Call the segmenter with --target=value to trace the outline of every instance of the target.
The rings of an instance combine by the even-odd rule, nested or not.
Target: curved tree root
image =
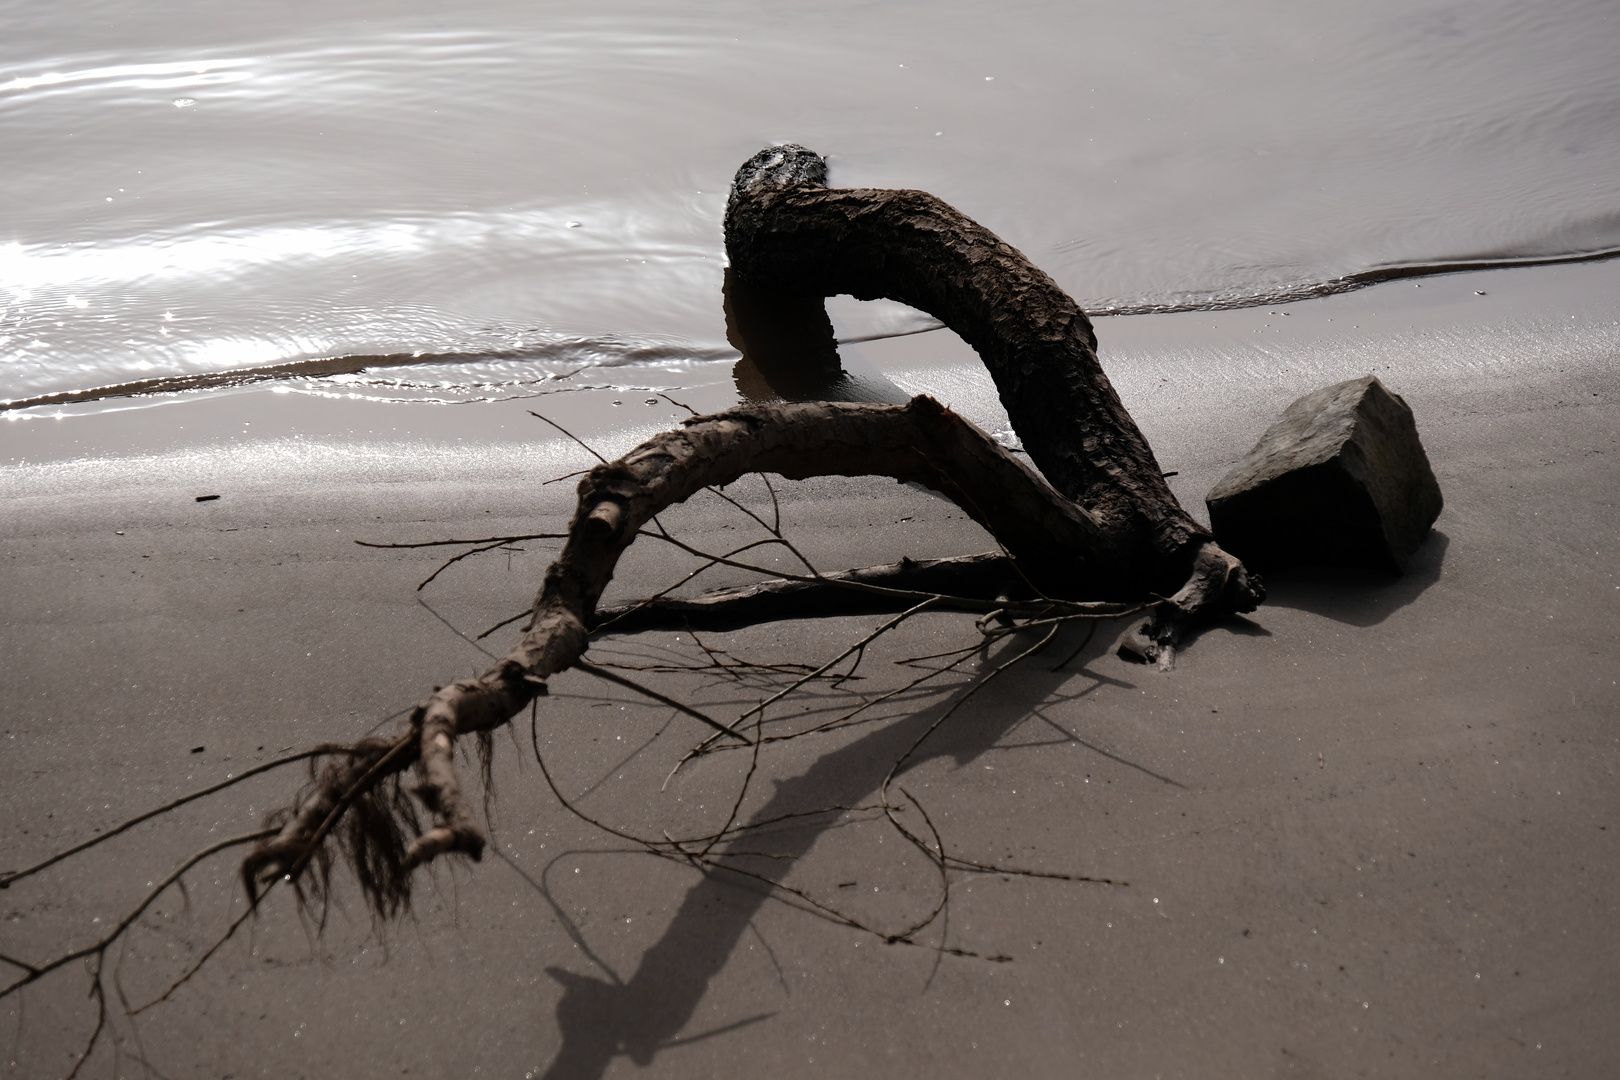
[[[987,229],[929,193],[911,190],[830,189],[823,159],[800,145],[785,144],[757,152],[736,174],[726,213],[726,240],[733,278],[754,292],[802,299],[847,293],[861,299],[890,298],[927,311],[955,331],[979,354],[1029,455],[1057,490],[1090,512],[1112,540],[1112,566],[1145,593],[1172,596],[1122,645],[1121,656],[1169,667],[1185,629],[1208,614],[1251,610],[1265,599],[1263,586],[1180,506],[1164,482],[1162,469],[1097,361],[1095,335],[1085,313],[1048,275]]]
[[[1152,598],[1151,616],[1126,636],[1120,654],[1169,668],[1184,634],[1200,620],[1251,610],[1265,598],[1262,584],[1176,503],[1149,448],[1098,365],[1090,322],[1073,301],[1020,253],[959,212],[922,191],[828,190],[821,158],[791,144],[760,152],[739,170],[725,216],[734,297],[792,313],[825,337],[831,331],[812,309],[826,294],[889,297],[929,311],[962,336],[983,358],[1038,472],[928,396],[897,405],[821,402],[757,405],[697,418],[585,473],[563,551],[549,568],[518,643],[484,674],[433,689],[400,737],[315,748],[311,785],[263,831],[216,843],[186,861],[101,941],[40,965],[0,956],[24,973],[0,997],[78,959],[94,960],[92,992],[100,1008],[91,1048],[108,1020],[101,970],[106,951],[159,894],[202,858],[234,844],[258,842],[240,866],[252,903],[154,1004],[185,983],[256,909],[265,885],[286,880],[304,900],[328,895],[335,848],[354,871],[365,900],[380,919],[409,907],[414,869],[448,853],[480,859],[487,843],[456,774],[455,748],[462,735],[479,739],[488,786],[488,736],[547,690],[548,677],[574,666],[645,694],[717,729],[686,761],[730,737],[758,757],[761,744],[805,734],[765,735],[764,709],[854,656],[837,681],[853,678],[868,643],[923,610],[978,612],[982,643],[938,656],[957,658],[808,730],[846,727],[868,708],[956,667],[967,655],[1006,635],[1044,629],[1041,640],[993,669],[988,680],[1051,642],[1062,625],[1138,612]],[[713,565],[745,565],[689,547],[653,521],[660,510],[756,471],[789,477],[877,475],[930,487],[955,503],[1000,541],[1002,552],[822,574],[817,572],[686,599],[664,597],[612,609],[597,609],[621,555],[640,535],[671,542]],[[901,612],[833,660],[744,712],[754,737],[585,659],[593,633],[691,625],[733,626],[810,614]],[[766,853],[714,848],[765,822],[735,824],[748,789],[746,779],[724,828],[705,838],[638,842],[652,851],[760,881],[857,928],[878,932],[782,882],[731,861]],[[938,867],[944,891],[922,920],[885,940],[909,943],[945,909],[949,869],[1010,871],[948,855],[925,810],[915,805],[932,840],[898,820],[890,784],[920,744],[966,700],[965,694],[930,726],[884,779],[878,809]],[[90,845],[85,844],[0,880],[1,888]],[[458,557],[446,565],[511,539],[489,536]],[[755,517],[777,543],[798,554],[776,525]],[[835,369],[836,351],[812,359]]]
[[[989,613],[1006,603],[1005,564],[1043,604],[1068,597],[1117,602],[1168,595],[1122,645],[1121,655],[1170,667],[1181,635],[1200,618],[1253,609],[1264,597],[1262,585],[1175,501],[1149,448],[1098,364],[1091,325],[1074,301],[1023,255],[953,208],[923,191],[829,190],[823,160],[805,148],[786,144],[757,153],[738,171],[726,212],[726,241],[735,280],[759,296],[817,299],[838,293],[892,298],[930,312],[960,334],[983,358],[1029,454],[1051,484],[974,427],[925,396],[900,406],[820,402],[762,405],[696,418],[585,474],[564,550],[548,570],[523,637],[497,665],[479,677],[440,687],[413,715],[411,734],[397,743],[361,743],[330,765],[275,838],[248,857],[243,873],[255,882],[278,873],[296,880],[346,813],[358,821],[343,833],[347,852],[376,908],[391,911],[407,894],[410,869],[448,852],[480,858],[485,842],[460,788],[453,763],[456,738],[500,726],[546,688],[546,678],[579,662],[593,630],[617,619],[624,630],[676,617],[748,621],[787,610],[903,610],[924,600]],[[598,615],[596,606],[621,554],[660,510],[753,471],[799,479],[817,475],[884,475],[929,486],[960,506],[1001,542],[1009,559],[927,570],[969,588],[996,583],[995,596],[943,595],[914,564],[759,585],[725,596],[652,603]],[[378,797],[379,786],[413,764],[420,779],[414,793],[433,819],[419,832],[404,796]]]
[[[984,433],[930,398],[919,396],[903,407],[832,402],[759,405],[694,419],[585,474],[564,551],[549,568],[525,633],[501,661],[482,675],[439,688],[412,715],[411,732],[397,741],[367,740],[333,757],[275,838],[251,853],[242,870],[251,887],[277,875],[297,880],[313,862],[325,873],[324,843],[347,813],[351,821],[340,837],[370,902],[383,915],[407,902],[411,869],[449,852],[480,858],[485,842],[457,779],[453,757],[456,738],[499,727],[545,690],[546,678],[577,664],[587,647],[599,600],[621,555],[658,512],[708,487],[723,486],[751,472],[772,472],[796,479],[819,475],[882,475],[923,484],[950,498],[1001,541],[1021,578],[1043,593],[1040,604],[1083,608],[1061,597],[1135,601],[1147,592],[1149,582],[1122,571],[1116,559],[1121,540]],[[1007,605],[1005,598],[944,595],[906,586],[905,576],[856,573],[812,579],[815,589],[858,593],[863,603],[912,606],[926,599],[987,614]],[[1243,602],[1240,590],[1189,585],[1157,641],[1162,651],[1183,622],[1213,607]],[[395,778],[413,764],[420,779],[413,793],[433,818],[420,833]],[[1211,565],[1231,559],[1209,543]]]
[[[1024,255],[966,215],[925,191],[827,188],[823,159],[800,145],[786,144],[760,151],[740,168],[724,216],[732,276],[753,291],[816,298],[848,293],[860,299],[889,298],[925,311],[957,333],[982,359],[1029,457],[1058,491],[1089,511],[1116,542],[1112,555],[1116,569],[1163,596],[1180,587],[1211,533],[1183,510],[1164,482],[1161,467],[1100,366],[1092,326],[1075,301]]]

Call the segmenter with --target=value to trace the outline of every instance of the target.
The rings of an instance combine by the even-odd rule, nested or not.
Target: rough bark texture
[[[316,786],[275,840],[252,853],[243,869],[252,878],[299,872],[336,821],[383,772],[415,765],[422,780],[416,792],[436,820],[399,858],[385,854],[383,874],[396,889],[412,867],[450,850],[478,857],[485,843],[455,778],[454,740],[503,724],[543,691],[547,677],[577,664],[609,677],[583,660],[599,601],[621,555],[656,513],[703,490],[760,471],[797,479],[823,475],[884,475],[929,486],[957,504],[1002,542],[1010,558],[857,571],[805,588],[776,582],[730,598],[732,614],[753,603],[778,601],[782,617],[817,605],[838,607],[837,593],[861,593],[861,604],[939,602],[938,587],[917,588],[928,574],[999,586],[977,606],[995,611],[1007,570],[1047,596],[1088,602],[1156,600],[1153,616],[1129,636],[1121,651],[1168,667],[1182,629],[1201,616],[1253,609],[1264,591],[1174,500],[1150,450],[1098,365],[1091,325],[1076,304],[1016,250],[935,197],[916,191],[827,190],[822,159],[801,147],[784,145],[757,154],[739,170],[725,218],[733,286],[750,290],[748,310],[771,322],[773,293],[789,334],[809,334],[813,380],[837,365],[820,298],[837,293],[893,298],[930,312],[959,333],[984,358],[1023,443],[1049,483],[975,427],[926,396],[902,405],[819,402],[759,405],[696,418],[585,474],[565,549],[548,570],[528,627],[511,651],[484,675],[442,687],[413,715],[413,732],[384,755],[361,755]],[[727,605],[697,601],[625,617],[709,616]]]
[[[544,690],[547,677],[579,663],[590,641],[587,628],[600,623],[595,610],[621,555],[656,514],[708,487],[725,485],[752,472],[774,472],[793,479],[822,475],[882,475],[923,484],[950,498],[1001,540],[1024,577],[1060,596],[1138,599],[1146,584],[1118,571],[1119,544],[1088,511],[1070,502],[983,432],[926,396],[902,406],[817,402],[750,406],[687,421],[679,428],[655,437],[616,461],[593,468],[579,483],[577,507],[563,551],[548,570],[522,639],[486,673],[439,688],[413,716],[413,736],[386,755],[374,750],[325,775],[276,838],[249,855],[243,873],[256,881],[304,869],[312,851],[361,790],[414,763],[422,779],[416,791],[436,822],[407,848],[398,873],[451,850],[479,858],[485,842],[457,781],[453,758],[455,739],[502,725]],[[879,585],[866,571],[831,580],[831,587],[891,601],[905,597],[904,572]]]
[[[812,151],[790,144],[762,150],[738,171],[726,212],[726,242],[734,277],[747,285],[792,296],[822,297],[846,293],[862,299],[890,298],[937,316],[978,352],[996,383],[1004,406],[1033,461],[1058,491],[1094,514],[1103,528],[1120,540],[1116,556],[1125,575],[1167,595],[1183,584],[1210,533],[1183,511],[1164,483],[1160,466],[1097,362],[1095,335],[1081,308],[1021,253],[946,203],[921,190],[827,189],[825,164]]]
[[[576,524],[560,558],[548,573],[540,604],[566,597],[583,622],[588,619],[620,553],[652,515],[708,486],[721,486],[751,472],[772,472],[793,480],[822,475],[877,475],[924,484],[953,501],[1000,540],[1034,582],[1063,595],[1092,599],[1139,599],[1146,584],[1118,572],[1118,539],[1101,528],[1094,515],[1066,500],[1022,462],[980,430],[928,397],[917,397],[905,406],[818,402],[750,406],[687,421],[680,429],[655,437],[616,462],[594,468],[580,484],[580,513],[600,526],[582,536]]]
[[[1442,494],[1417,433],[1411,408],[1370,374],[1315,391],[1295,401],[1238,465],[1214,487],[1207,498],[1212,524],[1222,544],[1245,560],[1263,568],[1303,563],[1363,566],[1398,573],[1427,535],[1443,506]]]

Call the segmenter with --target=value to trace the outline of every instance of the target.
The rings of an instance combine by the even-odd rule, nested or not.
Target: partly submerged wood
[[[942,321],[978,352],[996,384],[1003,404],[1030,458],[1057,490],[1089,511],[1117,542],[1116,565],[1127,576],[1167,595],[1182,584],[1211,533],[1182,509],[1164,482],[1159,464],[1098,363],[1093,328],[1078,304],[1021,253],[964,214],[925,191],[827,188],[823,159],[801,146],[789,144],[762,150],[739,169],[725,215],[727,251],[734,276],[752,286],[791,295],[822,297],[848,293],[860,299],[890,298],[925,311]]]
[[[276,836],[243,864],[250,883],[302,871],[344,812],[389,813],[370,793],[412,764],[422,779],[416,791],[434,822],[402,848],[397,823],[416,829],[414,815],[393,813],[394,826],[344,833],[349,859],[364,868],[362,883],[378,908],[408,893],[411,868],[448,851],[479,857],[485,842],[454,773],[454,740],[502,725],[545,690],[547,677],[584,662],[600,599],[623,552],[660,510],[757,471],[797,479],[823,475],[881,475],[925,485],[952,500],[1001,542],[1009,558],[956,568],[986,586],[1011,567],[1030,593],[1071,602],[1152,601],[1153,613],[1121,649],[1167,667],[1184,627],[1206,615],[1251,610],[1265,596],[1259,583],[1176,503],[1151,451],[1098,365],[1091,325],[1074,301],[1017,251],[953,208],[921,191],[827,190],[822,159],[799,146],[762,150],[740,168],[725,215],[734,273],[753,288],[808,298],[843,293],[900,300],[936,315],[972,345],[984,360],[1038,474],[979,430],[927,396],[902,405],[808,402],[756,405],[692,420],[585,474],[564,550],[548,570],[523,637],[489,672],[439,688],[413,713],[411,734],[397,743],[353,747],[345,764],[327,769]],[[905,563],[804,583],[767,585],[729,599],[768,616],[774,592],[783,618],[816,603],[816,590],[855,592],[910,606],[923,600],[991,611],[1001,595],[945,597],[906,580],[917,568]],[[747,737],[691,709],[686,710],[735,739]]]

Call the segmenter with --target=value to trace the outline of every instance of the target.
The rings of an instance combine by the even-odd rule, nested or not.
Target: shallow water
[[[596,385],[669,385],[728,360],[720,302],[721,214],[729,175],[759,145],[793,139],[830,155],[834,184],[924,187],[962,208],[1023,250],[1092,311],[1277,303],[1349,276],[1405,265],[1554,257],[1620,248],[1620,7],[1611,2],[1305,5],[1263,0],[1228,3],[828,3],[592,4],[340,0],[256,8],[200,3],[4,3],[0,25],[0,398],[20,399],[148,379],[350,354],[421,354],[441,362],[348,375],[342,391],[380,398],[467,400]],[[928,324],[906,308],[845,302],[834,313],[844,337],[900,332]]]

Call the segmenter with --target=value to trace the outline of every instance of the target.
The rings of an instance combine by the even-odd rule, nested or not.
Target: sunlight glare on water
[[[730,174],[759,145],[793,139],[830,155],[834,184],[921,187],[943,196],[1017,245],[1090,309],[1176,307],[1278,300],[1338,277],[1396,264],[1554,256],[1620,247],[1620,143],[1612,135],[1620,94],[1620,9],[1610,2],[1308,5],[1252,0],[1217,6],[1182,3],[827,3],[793,9],[767,3],[569,5],[483,0],[459,6],[350,0],[259,9],[194,3],[0,3],[0,137],[9,166],[0,180],[0,397],[12,399],[149,378],[344,354],[508,354],[496,381],[542,377],[641,349],[701,363],[726,355],[719,292],[724,255],[719,224]],[[916,328],[893,307],[866,314],[856,333]]]

